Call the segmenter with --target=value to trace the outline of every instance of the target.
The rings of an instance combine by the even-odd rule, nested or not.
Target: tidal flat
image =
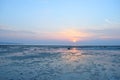
[[[120,80],[120,46],[43,46],[23,45],[0,45],[0,80]]]

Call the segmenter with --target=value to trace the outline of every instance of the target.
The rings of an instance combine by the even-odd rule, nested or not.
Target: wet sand
[[[0,80],[120,80],[120,47],[76,47],[74,46],[70,47],[70,49],[69,50],[67,46],[64,47],[60,46],[17,46],[2,46],[1,44],[0,49]]]

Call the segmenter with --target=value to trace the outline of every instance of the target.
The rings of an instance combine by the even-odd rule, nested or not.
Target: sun
[[[55,33],[56,37],[56,38],[65,39],[63,40],[69,41],[73,43],[76,43],[84,40],[85,39],[86,39],[92,35],[90,34],[89,34],[83,31],[80,31],[76,29],[66,29],[62,31],[57,35]],[[59,35],[61,36],[58,36]]]
[[[75,39],[73,39],[72,42],[75,43],[78,41]]]

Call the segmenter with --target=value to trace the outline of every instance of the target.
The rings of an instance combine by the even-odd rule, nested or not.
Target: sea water
[[[43,46],[23,45],[0,45],[0,80],[120,80],[120,46]]]

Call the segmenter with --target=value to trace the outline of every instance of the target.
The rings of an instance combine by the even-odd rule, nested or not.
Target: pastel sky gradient
[[[43,44],[47,45],[52,44],[52,45],[56,44],[61,45],[69,45],[73,44],[82,45],[120,45],[120,0],[0,0],[0,42],[11,42],[15,43],[34,44]]]

